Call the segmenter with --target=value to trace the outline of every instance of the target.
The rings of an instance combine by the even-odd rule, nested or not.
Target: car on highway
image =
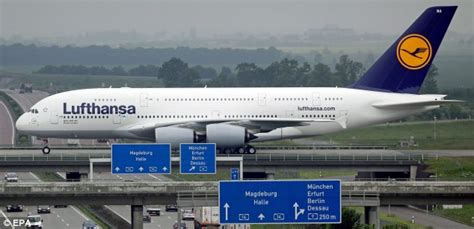
[[[40,215],[28,215],[27,217],[27,221],[30,223],[26,225],[26,228],[38,228],[42,229],[43,227],[43,220]]]
[[[177,205],[171,204],[172,205],[167,205],[165,206],[165,210],[166,212],[170,212],[172,211],[177,212],[178,210]]]
[[[22,212],[23,210],[23,205],[7,205],[6,209],[8,213],[9,212]]]
[[[150,214],[146,213],[143,215],[143,222],[150,223],[151,222],[151,218]]]
[[[86,220],[88,221],[84,221],[82,225],[82,229],[97,229],[99,228],[95,222],[90,220]]]
[[[151,216],[160,216],[161,212],[161,209],[159,208],[153,207],[151,208],[147,208],[146,212]]]
[[[193,220],[195,219],[195,215],[193,211],[191,210],[184,210],[182,214],[182,220]]]
[[[173,225],[173,229],[187,229],[187,227],[185,223],[181,223],[181,227],[178,226],[178,222],[175,222]]]
[[[38,206],[37,208],[37,212],[38,214],[43,213],[51,213],[50,206],[46,206],[46,205],[44,206]]]
[[[54,205],[54,208],[67,208],[68,205]]]
[[[5,174],[4,178],[6,182],[18,182],[18,175],[14,172],[9,172]]]

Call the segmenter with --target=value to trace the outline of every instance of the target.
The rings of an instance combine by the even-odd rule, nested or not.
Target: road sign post
[[[341,223],[341,185],[340,180],[298,180],[296,181],[284,180],[278,181],[220,181],[219,186],[219,203],[221,219],[221,224],[312,224]]]
[[[180,145],[180,174],[216,174],[216,144],[212,143],[184,143]]]
[[[171,149],[170,144],[112,144],[111,169],[113,174],[146,174],[150,173],[161,174],[171,174]]]

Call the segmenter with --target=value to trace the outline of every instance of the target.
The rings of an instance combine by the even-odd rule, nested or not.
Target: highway
[[[86,216],[76,208],[72,206],[69,206],[65,208],[54,208],[54,206],[50,206],[51,210],[51,214],[41,214],[45,228],[81,228],[82,224],[85,220],[89,220],[90,219]],[[1,206],[1,209],[6,216],[11,219],[16,218],[25,218],[29,214],[37,214],[37,206],[25,205],[23,212],[6,212],[6,206]],[[32,173],[27,173],[21,172],[17,173],[18,177],[20,183],[25,182],[29,182],[34,181],[39,182],[41,181],[37,176]],[[4,175],[5,174],[1,173],[0,174],[3,180]],[[4,218],[3,213],[2,215],[0,211],[0,216]]]
[[[94,173],[94,179],[109,180],[133,181],[146,182],[168,181],[170,182],[174,181],[163,175],[151,175],[153,174],[145,175],[117,175],[105,172],[103,173]],[[172,228],[173,224],[177,221],[177,212],[165,212],[165,205],[151,205],[149,206],[144,206],[144,211],[146,211],[146,207],[159,207],[161,210],[161,216],[151,216],[151,223],[144,223],[144,228]],[[131,221],[131,213],[130,206],[120,205],[107,205],[106,207],[108,208],[117,215],[129,222]],[[188,228],[193,228],[192,221],[186,222]]]
[[[0,144],[3,145],[14,145],[15,141],[15,131],[14,122],[10,113],[6,105],[1,101],[0,102]]]

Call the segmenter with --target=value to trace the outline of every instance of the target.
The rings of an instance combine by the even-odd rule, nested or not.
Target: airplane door
[[[120,124],[121,122],[121,116],[119,114],[115,114],[114,116],[113,114],[113,123],[116,124]]]
[[[213,111],[212,112],[212,116],[210,117],[217,119],[221,118],[220,117],[220,111],[215,110]]]
[[[348,114],[348,110],[341,110],[340,113],[340,117],[344,117],[347,118]]]
[[[294,118],[295,116],[295,112],[291,110],[287,110],[285,113],[287,118]]]
[[[258,93],[258,104],[261,106],[265,106],[266,104],[266,93]]]
[[[141,93],[140,96],[140,106],[143,107],[148,107],[148,94],[146,93]]]
[[[53,124],[57,124],[59,123],[59,119],[58,112],[51,112],[50,119],[50,123]]]
[[[320,106],[321,103],[320,94],[319,92],[313,92],[312,95],[312,102],[313,106]]]

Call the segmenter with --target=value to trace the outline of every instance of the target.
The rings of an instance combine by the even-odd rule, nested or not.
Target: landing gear
[[[245,153],[251,154],[255,154],[256,152],[256,150],[253,146],[249,145],[247,146],[245,151],[247,152]]]
[[[238,154],[242,154],[246,153],[246,149],[244,147],[240,147],[236,149],[236,151]]]
[[[42,153],[45,154],[49,154],[51,150],[48,146],[48,144],[49,142],[47,138],[44,138],[43,140],[43,144]]]
[[[51,150],[48,146],[44,146],[42,149],[42,153],[45,154],[49,154]]]
[[[216,154],[254,154],[256,153],[256,149],[252,146],[250,145],[248,145],[246,146],[234,148],[216,148]]]

